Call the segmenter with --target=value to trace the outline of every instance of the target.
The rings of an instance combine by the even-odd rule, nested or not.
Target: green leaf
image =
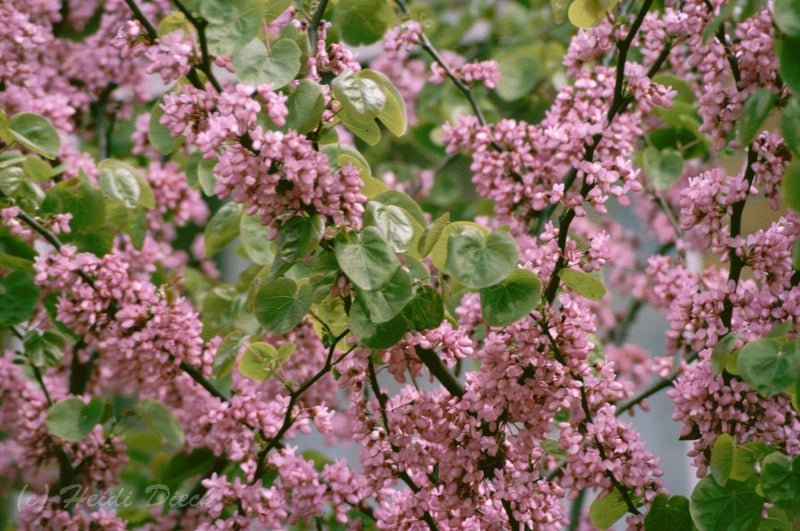
[[[8,126],[11,134],[15,140],[27,148],[49,159],[55,159],[59,152],[61,144],[57,131],[47,119],[37,114],[27,112],[23,112],[15,115],[10,118]]]
[[[744,444],[735,446],[733,461],[731,469],[730,478],[737,481],[744,481],[754,476],[756,472],[755,467],[758,462],[765,456],[775,451],[772,447],[759,441],[751,441]]]
[[[344,110],[354,117],[365,120],[377,117],[386,104],[387,98],[380,83],[374,79],[361,72],[355,72],[348,70],[338,76],[332,81],[331,86],[334,95],[341,104]]]
[[[500,74],[500,81],[496,88],[496,94],[505,101],[509,102],[517,100],[525,96],[531,92],[540,78],[540,70],[539,65],[533,53],[533,46],[527,46],[513,50],[501,52],[495,56]],[[565,4],[564,9],[565,16],[567,7]]]
[[[418,203],[405,193],[395,190],[386,190],[375,196],[372,200],[379,202],[385,205],[393,205],[398,206],[404,209],[406,213],[410,215],[413,220],[421,226],[425,226],[426,222],[424,213]]]
[[[715,374],[719,375],[723,373],[729,363],[736,354],[733,349],[734,346],[738,338],[738,335],[734,333],[728,333],[721,339],[713,349],[711,358],[712,368]]]
[[[694,488],[690,501],[690,511],[695,525],[702,531],[722,531],[751,529],[759,519],[764,500],[755,492],[756,482],[755,478],[743,482],[729,480],[725,486],[721,486],[709,475],[702,479]]]
[[[553,20],[556,24],[560,24],[567,20],[567,15],[570,4],[570,0],[550,0],[550,4]]]
[[[184,143],[185,137],[181,136],[177,138],[172,137],[170,131],[166,126],[161,124],[160,120],[163,115],[163,110],[161,106],[161,98],[151,108],[147,134],[149,143],[160,153],[164,155],[168,155],[172,153]]]
[[[374,118],[364,118],[354,114],[350,110],[342,109],[337,116],[341,119],[343,125],[360,139],[369,145],[376,145],[380,140],[382,135],[378,124]]]
[[[567,13],[569,19],[572,24],[579,28],[586,29],[597,25],[605,16],[607,12],[614,8],[616,4],[616,0],[574,0],[570,6]]]
[[[643,166],[647,176],[655,189],[659,191],[665,190],[681,177],[684,161],[681,155],[674,150],[668,149],[659,152],[655,147],[649,147],[643,151]]]
[[[371,44],[379,40],[394,20],[394,14],[389,3],[382,0],[340,0],[336,4],[333,16],[333,23],[337,31],[347,44],[354,45]]]
[[[11,145],[15,140],[13,135],[9,127],[9,120],[7,114],[0,108],[0,140],[6,144]]]
[[[414,230],[409,216],[404,209],[395,205],[385,205],[377,201],[370,201],[367,205],[364,220],[365,225],[373,226],[378,229],[383,237],[389,244],[395,252],[401,252],[406,250],[414,235]]]
[[[223,205],[211,218],[205,228],[204,237],[205,252],[206,256],[211,257],[220,252],[240,234],[240,217],[242,213],[240,205],[232,202]]]
[[[457,221],[446,225],[442,230],[441,234],[431,249],[431,259],[434,265],[440,270],[444,270],[446,264],[448,253],[448,242],[451,234],[459,231],[464,228],[473,228],[480,231],[484,236],[488,236],[489,230],[485,227],[477,223],[465,221]]]
[[[72,234],[94,230],[103,225],[106,217],[106,203],[100,191],[77,179],[73,179],[56,184],[47,190],[45,199],[41,208],[41,213],[72,213],[72,218],[69,223]]]
[[[658,494],[653,501],[649,511],[644,521],[645,531],[660,531],[689,530],[693,529],[693,525],[690,512],[689,500],[683,496],[676,495],[669,497],[664,494]]]
[[[219,379],[227,377],[230,373],[242,346],[249,336],[245,336],[240,330],[234,330],[225,336],[220,343],[217,349],[212,369],[212,377]]]
[[[328,250],[323,250],[315,257],[310,274],[309,281],[312,288],[312,299],[314,303],[321,303],[330,293],[340,273],[339,265],[333,252]]]
[[[400,267],[387,285],[376,291],[356,290],[357,295],[356,302],[361,305],[373,323],[383,323],[390,320],[400,313],[411,298],[412,290],[411,276]]]
[[[261,224],[259,215],[242,215],[240,222],[240,239],[250,260],[259,265],[268,265],[274,260],[273,242],[268,239],[269,229]]]
[[[53,175],[53,169],[47,162],[35,156],[28,156],[24,158],[23,168],[26,174],[32,179],[38,181],[48,181]]]
[[[420,331],[438,327],[442,322],[444,318],[444,306],[441,298],[438,292],[432,287],[427,285],[423,285],[418,287],[414,296],[404,309],[403,313],[414,329]]]
[[[800,100],[796,97],[789,100],[787,105],[782,112],[781,121],[781,132],[787,145],[793,152],[796,156],[800,156]]]
[[[184,441],[184,433],[180,424],[171,409],[160,402],[156,400],[148,399],[144,399],[137,405],[136,409],[140,416],[168,442],[172,446],[177,447],[182,445]]]
[[[800,38],[791,38],[784,36],[776,35],[775,40],[775,49],[779,62],[779,70],[781,78],[794,94],[800,94],[800,61],[797,61],[797,57],[800,56]]]
[[[405,319],[402,314],[396,316],[389,321],[382,323],[373,323],[364,310],[361,304],[352,304],[348,318],[353,335],[366,347],[377,349],[384,349],[389,348],[396,344],[403,336],[407,330],[407,324]]]
[[[763,87],[758,89],[749,96],[745,103],[741,114],[737,124],[737,132],[739,141],[742,146],[746,146],[750,144],[760,130],[761,126],[775,103],[776,99],[776,95],[768,89]]]
[[[191,31],[191,26],[188,20],[184,14],[178,11],[171,13],[162,19],[158,24],[156,33],[158,37],[163,37],[175,31],[180,30],[184,31],[184,35],[190,35]]]
[[[256,291],[253,302],[253,312],[260,323],[269,331],[277,335],[281,335],[289,332],[299,324],[311,308],[311,289],[307,281],[299,285],[292,279],[284,277],[264,283]]]
[[[711,450],[710,467],[712,475],[718,484],[724,486],[729,479],[732,469],[736,445],[734,439],[727,433],[722,433],[717,438]]]
[[[264,13],[264,17],[267,22],[270,22],[276,19],[292,5],[292,0],[267,0],[266,3]]]
[[[240,373],[248,378],[258,381],[265,381],[275,374],[290,356],[294,349],[292,347],[291,352],[284,351],[283,355],[276,348],[269,344],[262,342],[256,342],[250,344],[239,357],[238,366]],[[291,342],[287,345],[295,346]]]
[[[271,55],[260,38],[254,38],[249,43],[233,54],[232,59],[234,70],[241,82],[256,85],[271,83],[273,90],[281,88],[290,82],[299,73],[301,53],[300,49],[294,41],[289,39],[281,39],[271,45]]]
[[[491,326],[507,326],[527,316],[536,306],[541,298],[541,282],[535,274],[525,269],[516,269],[504,280],[500,283],[480,290],[481,309],[485,322]]]
[[[32,274],[34,274],[33,261],[25,258],[16,256],[9,254],[0,252],[0,267]]]
[[[792,38],[796,39],[800,39],[800,0],[775,0],[774,5],[774,11],[773,20],[775,24],[783,33]]]
[[[217,163],[217,159],[205,159],[200,161],[197,168],[197,176],[200,187],[204,194],[210,197],[215,195],[214,190],[216,186],[216,179],[214,175],[213,170]]]
[[[389,283],[400,264],[392,249],[384,239],[379,230],[374,227],[366,227],[360,235],[352,234],[350,239],[338,238],[335,245],[335,254],[341,269],[354,284],[360,288],[369,291],[377,290]]]
[[[42,332],[36,330],[32,330],[25,336],[24,343],[25,354],[32,365],[41,368],[49,368],[55,366],[63,356],[64,349],[66,344],[64,338],[59,334],[49,330]]]
[[[358,168],[363,180],[371,175],[371,169],[369,163],[359,151],[353,147],[342,144],[328,144],[321,147],[321,150],[328,158],[331,168],[338,169],[346,164],[350,164]]]
[[[759,393],[764,396],[772,396],[785,390],[794,384],[800,374],[800,352],[797,341],[790,341],[770,339],[762,339],[746,344],[741,350],[737,359],[737,365],[743,380]]]
[[[133,208],[139,205],[141,194],[141,189],[139,184],[139,180],[133,167],[126,163],[119,161],[108,159],[101,162],[98,166],[99,171],[98,180],[101,189],[106,196],[121,202],[128,208]]]
[[[21,271],[14,271],[7,275],[0,277],[0,325],[10,326],[18,324],[27,320],[32,316],[40,295],[39,287],[35,283],[32,275]]]
[[[89,404],[85,404],[81,398],[72,397],[60,401],[49,407],[45,422],[50,432],[61,439],[68,441],[78,441],[87,436],[101,420],[105,412],[106,402],[98,397],[93,398]]]
[[[623,516],[628,512],[627,504],[617,489],[613,489],[604,497],[595,499],[592,503],[589,509],[589,517],[592,523],[599,529],[606,529],[610,527]]]
[[[562,268],[557,274],[567,287],[586,298],[595,301],[601,300],[606,293],[606,289],[602,282],[592,275],[583,271],[567,268]]]
[[[325,108],[325,102],[321,85],[310,79],[306,78],[301,81],[296,88],[290,95],[287,102],[287,107],[289,111],[286,121],[286,128],[296,130],[302,134],[309,133],[318,127],[321,121],[323,112]]]
[[[315,215],[310,217],[302,216],[294,216],[281,225],[276,238],[276,258],[273,264],[271,273],[274,278],[281,274],[299,260],[303,259],[316,249],[324,234],[324,220],[321,216]]]
[[[203,11],[211,14],[211,18],[207,18],[210,23],[206,29],[208,45],[211,54],[219,56],[230,56],[260,34],[267,9],[264,0],[207,0],[203,0]],[[215,4],[213,8],[208,4]]]
[[[781,508],[793,511],[800,509],[800,457],[796,457],[792,460],[781,452],[774,452],[765,457],[762,463],[762,469],[760,481],[760,487],[769,502]]]
[[[445,271],[463,285],[471,289],[479,289],[494,285],[507,277],[515,269],[519,255],[519,249],[513,237],[506,230],[495,230],[485,237],[481,231],[471,227],[463,227],[458,231],[451,234],[448,241],[447,260],[445,266]]]
[[[442,235],[443,231],[449,222],[450,216],[449,212],[445,212],[432,223],[423,233],[418,243],[418,251],[422,259],[428,256]]]
[[[788,165],[784,171],[781,189],[782,196],[786,204],[795,211],[800,211],[800,158],[794,158]]]
[[[371,70],[363,70],[359,72],[360,77],[371,79],[380,85],[386,98],[385,104],[376,117],[394,136],[399,137],[405,135],[407,128],[407,113],[404,100],[399,92],[388,77],[383,73]]]

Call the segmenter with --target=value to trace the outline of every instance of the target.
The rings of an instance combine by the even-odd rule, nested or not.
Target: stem
[[[320,0],[310,22],[308,29],[308,35],[311,46],[311,53],[316,54],[316,47],[318,38],[317,34],[317,30],[322,20],[324,12],[328,4],[328,0]]]
[[[215,76],[213,72],[210,58],[205,30],[208,24],[205,19],[196,17],[186,8],[180,0],[172,0],[178,10],[182,13],[197,32],[201,50],[201,64],[200,69],[205,75],[217,92],[221,92],[222,88]]]
[[[138,6],[134,0],[124,0],[133,13],[134,17],[143,25],[148,34],[149,41],[155,41],[158,37],[156,28],[153,25],[147,18]]]
[[[443,363],[439,357],[434,351],[417,347],[416,352],[423,364],[428,368],[430,372],[448,391],[452,395],[461,398],[464,393],[464,389],[458,381],[447,368]]]

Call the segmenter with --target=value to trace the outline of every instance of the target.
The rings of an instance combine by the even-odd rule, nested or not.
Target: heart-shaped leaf
[[[357,289],[357,303],[361,304],[373,323],[383,323],[390,320],[400,313],[411,298],[412,288],[411,276],[400,267],[395,273],[390,282],[380,289],[375,291],[369,291]]]
[[[395,205],[385,205],[377,201],[370,201],[367,205],[364,221],[366,225],[370,225],[377,228],[395,252],[402,252],[407,248],[414,235],[414,229],[408,214],[402,208]]]
[[[541,299],[541,281],[533,272],[523,269],[516,269],[501,283],[480,290],[481,309],[485,322],[491,326],[507,326],[523,318],[533,310]]]
[[[288,84],[299,73],[300,67],[301,50],[292,39],[281,39],[271,45],[271,54],[259,38],[254,38],[249,43],[233,54],[232,59],[234,70],[241,82],[255,85],[270,84],[276,90]]]
[[[376,227],[366,227],[360,235],[352,235],[349,240],[341,238],[336,241],[335,254],[340,267],[350,280],[360,288],[369,291],[375,291],[386,285],[394,275],[400,264],[392,249]]]
[[[513,237],[506,230],[496,230],[485,237],[481,231],[469,226],[465,226],[450,235],[447,245],[447,258],[445,266],[445,271],[462,284],[471,289],[479,289],[491,286],[505,279],[515,269],[519,255],[519,249]]]
[[[289,278],[285,277],[263,283],[256,292],[253,301],[253,312],[260,323],[269,331],[277,335],[281,335],[289,332],[299,324],[311,308],[311,289],[307,281],[298,285],[295,281]]]
[[[598,301],[605,295],[606,289],[602,282],[592,275],[583,271],[566,268],[562,268],[558,273],[559,278],[563,281],[565,285],[577,293],[591,300]]]

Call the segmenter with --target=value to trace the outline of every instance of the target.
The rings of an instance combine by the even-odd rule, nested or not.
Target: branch
[[[210,58],[205,30],[208,24],[205,19],[196,17],[186,8],[180,0],[172,0],[178,10],[182,13],[197,32],[201,50],[201,59],[202,63],[200,68],[214,88],[219,92],[223,89],[215,76],[213,72]]]
[[[460,383],[447,368],[436,353],[432,350],[416,347],[416,352],[419,358],[429,371],[448,391],[452,395],[460,398],[464,395],[464,390]]]
[[[316,48],[318,36],[317,35],[317,30],[322,20],[324,12],[328,4],[328,0],[320,0],[309,24],[308,31],[308,35],[311,46],[311,53],[316,54]]]

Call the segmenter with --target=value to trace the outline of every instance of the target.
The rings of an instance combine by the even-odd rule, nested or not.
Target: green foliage
[[[236,203],[230,202],[223,205],[211,218],[205,227],[204,238],[205,254],[210,257],[216,255],[220,252],[240,234],[240,218],[242,214],[241,206]]]
[[[268,379],[277,372],[280,368],[291,356],[295,352],[296,347],[294,343],[285,343],[278,349],[264,342],[254,342],[249,345],[239,357],[238,368],[242,375],[257,381],[264,381]]]
[[[719,485],[712,476],[705,476],[695,487],[690,499],[690,510],[693,521],[700,531],[720,531],[752,529],[754,525],[759,519],[764,499],[756,493],[757,480],[753,478],[744,482],[729,480],[724,487]]]
[[[137,405],[136,410],[139,415],[169,444],[176,447],[181,446],[184,441],[184,434],[179,422],[171,409],[159,401],[150,399],[144,399]]]
[[[268,239],[269,229],[261,224],[259,217],[254,215],[242,215],[240,221],[239,233],[240,239],[249,259],[255,263],[261,265],[268,265],[272,263],[275,257],[273,249],[273,243]]]
[[[90,433],[98,423],[102,422],[106,413],[107,401],[95,396],[87,405],[81,398],[71,397],[55,403],[48,408],[45,422],[50,432],[54,435],[66,441],[78,441]]]
[[[614,489],[602,497],[596,498],[592,503],[589,509],[589,517],[593,525],[600,529],[606,529],[610,527],[623,516],[628,512],[627,504],[618,490]]]
[[[322,217],[315,215],[310,217],[302,216],[294,216],[281,225],[276,240],[276,247],[275,260],[270,274],[273,278],[280,275],[299,260],[303,259],[315,249],[323,236],[325,225]]]
[[[796,97],[791,99],[783,111],[781,117],[781,132],[787,145],[793,152],[795,156],[800,156],[800,101]]]
[[[160,98],[151,108],[148,126],[148,141],[159,153],[167,155],[172,153],[185,142],[185,137],[173,138],[168,128],[160,123],[160,120],[163,115],[163,111]]]
[[[348,318],[352,332],[361,343],[365,346],[376,349],[386,349],[396,344],[403,336],[407,330],[407,322],[402,314],[396,316],[387,322],[379,323],[374,323],[363,309],[363,305],[359,304],[352,304],[348,316]]]
[[[777,27],[786,35],[795,39],[800,39],[800,0],[775,0],[774,7],[774,20]]]
[[[336,240],[335,253],[338,262],[341,269],[355,285],[364,290],[375,291],[385,286],[392,278],[396,270],[400,267],[400,263],[389,244],[385,241],[380,231],[374,227],[367,227],[359,234],[352,233],[345,237],[341,236]]]
[[[796,94],[800,94],[800,63],[796,59],[800,54],[800,37],[791,37],[783,35],[777,35],[775,39],[775,48],[779,63],[779,72],[783,81]]]
[[[405,251],[414,236],[414,228],[411,220],[408,214],[402,208],[395,205],[385,205],[377,201],[370,201],[367,206],[364,218],[365,224],[373,226],[378,229],[385,240],[392,248],[396,252],[400,252]]]
[[[379,290],[371,291],[356,289],[356,302],[361,305],[365,313],[369,318],[371,322],[378,324],[386,322],[392,319],[400,313],[412,296],[412,283],[410,275],[400,267],[389,282]]]
[[[219,379],[224,378],[230,374],[237,356],[248,336],[246,336],[239,330],[232,331],[223,338],[217,349],[212,370],[212,377]]]
[[[562,268],[558,273],[559,277],[564,284],[572,290],[581,295],[591,300],[598,301],[602,299],[606,292],[606,289],[602,282],[592,275],[583,271],[567,268]]]
[[[311,288],[308,281],[298,283],[291,279],[286,277],[264,283],[256,290],[253,302],[253,312],[258,320],[268,331],[278,335],[284,334],[290,331],[301,322],[311,307]]]
[[[790,458],[780,452],[773,452],[765,457],[762,462],[762,469],[760,483],[761,490],[769,502],[780,508],[792,511],[800,511],[800,457]]]
[[[27,148],[49,159],[54,159],[58,154],[61,144],[57,131],[47,119],[35,113],[24,112],[15,115],[10,118],[8,122],[8,129],[13,140]]]
[[[146,208],[154,208],[155,204],[153,193],[146,181],[140,176],[134,167],[127,163],[107,158],[98,165],[99,172],[98,179],[100,188],[107,197],[122,202],[127,208],[134,208],[140,205]]]
[[[450,234],[447,243],[447,258],[444,270],[456,280],[468,288],[477,290],[491,286],[505,279],[515,269],[519,255],[519,250],[515,240],[506,230],[496,230],[485,236],[481,231],[471,227],[466,226]]]
[[[743,107],[741,115],[737,124],[737,133],[740,144],[744,146],[750,144],[755,137],[768,114],[775,104],[776,96],[772,91],[766,88],[759,88],[749,96]]]
[[[281,88],[287,84],[297,75],[300,70],[301,50],[293,40],[287,39],[281,39],[271,45],[269,52],[262,40],[255,38],[233,54],[232,59],[234,70],[241,82],[256,85],[271,83],[273,89]]]
[[[664,149],[660,151],[653,147],[648,147],[642,153],[642,159],[643,167],[652,186],[658,191],[662,191],[670,187],[681,176],[684,163],[683,157],[677,152],[671,149]]]
[[[645,531],[659,531],[690,530],[694,528],[691,517],[689,500],[683,496],[676,495],[668,497],[666,494],[658,494],[653,501],[650,509],[644,520]]]
[[[309,79],[303,79],[289,96],[287,103],[289,112],[286,125],[287,128],[296,130],[302,134],[309,133],[319,126],[325,106],[322,87],[314,81]]]
[[[728,433],[723,433],[717,437],[711,451],[710,466],[711,474],[719,485],[725,485],[731,474],[734,460],[734,454],[736,445],[734,440]]]
[[[24,322],[32,316],[40,295],[39,287],[35,283],[32,275],[22,271],[14,271],[7,275],[0,277],[0,325],[11,326]]]
[[[583,29],[590,28],[598,24],[605,16],[607,12],[613,9],[616,5],[616,0],[573,0],[567,12],[568,17],[571,23],[577,27]]]
[[[371,44],[380,39],[394,19],[394,14],[390,4],[382,0],[339,0],[336,4],[333,16],[333,22],[337,31],[348,44],[354,45]]]
[[[442,300],[437,290],[430,286],[424,285],[416,288],[414,296],[404,309],[404,314],[413,329],[419,331],[438,327],[441,323],[444,317],[444,308]]]
[[[491,326],[504,326],[509,325],[521,319],[530,313],[540,301],[542,284],[538,277],[533,273],[524,269],[516,269],[504,280],[500,283],[480,290],[480,296],[482,315],[487,324]]]
[[[800,351],[796,340],[787,340],[783,338],[766,338],[748,343],[742,348],[737,359],[737,367],[743,379],[760,394],[766,396],[771,396],[781,392],[794,384],[800,374]]]

